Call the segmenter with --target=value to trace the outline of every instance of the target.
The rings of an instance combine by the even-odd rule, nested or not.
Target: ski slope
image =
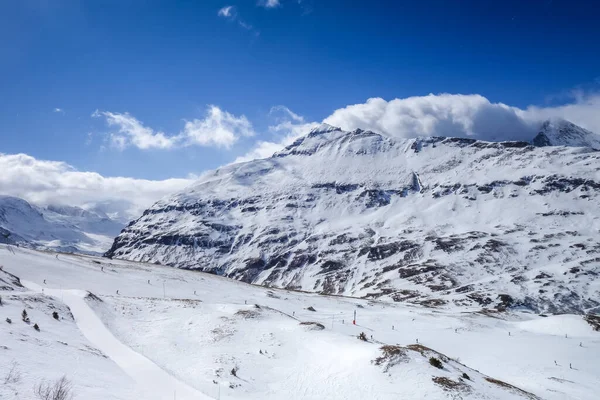
[[[600,357],[600,335],[576,315],[540,316],[524,312],[481,314],[479,308],[456,308],[434,309],[413,305],[370,301],[258,287],[212,275],[140,263],[52,253],[0,246],[0,263],[5,271],[21,278],[25,288],[1,284],[2,318],[11,317],[13,322],[0,329],[0,359],[17,362],[24,373],[20,383],[2,384],[11,362],[0,362],[0,399],[32,399],[31,386],[41,379],[54,379],[65,374],[73,383],[77,399],[343,399],[451,398],[488,399],[540,398],[547,399],[595,399],[600,377],[596,362]],[[19,318],[22,308],[27,308],[32,324],[38,322],[42,331],[36,332]],[[381,358],[383,345],[398,345],[398,356]],[[437,369],[428,363],[430,355],[442,359],[444,369]],[[54,321],[49,310],[58,310],[61,320]],[[367,334],[367,342],[356,339],[362,331]],[[494,378],[523,390],[495,383]],[[356,310],[357,325],[350,323]],[[426,348],[412,347],[417,341]],[[451,381],[451,389],[442,383]]]
[[[43,287],[31,282],[23,282],[24,286],[36,292],[45,294],[61,300],[72,312],[78,327],[85,337],[97,348],[112,360],[125,372],[136,381],[139,387],[148,392],[144,395],[159,399],[169,398],[174,395],[183,400],[200,399],[210,399],[165,372],[149,360],[118,341],[102,322],[86,302],[84,297],[88,296],[88,292],[79,290],[46,289],[42,291]]]

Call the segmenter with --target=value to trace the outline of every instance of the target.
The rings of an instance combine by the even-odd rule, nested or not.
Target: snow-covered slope
[[[398,140],[360,129],[349,133],[325,124],[270,158],[226,166],[208,174],[189,188],[155,204],[118,236],[106,256],[202,270],[262,285],[440,306],[452,304],[526,308],[537,311],[580,312],[600,306],[600,211],[600,153],[588,148],[562,147],[536,147],[524,142],[493,143],[459,138],[427,138]]]
[[[590,147],[600,151],[600,135],[594,133],[578,126],[568,121],[560,119],[546,121],[542,124],[538,134],[533,140],[533,144],[537,146],[559,146],[582,147]]]
[[[123,227],[122,223],[110,219],[107,215],[97,212],[90,212],[78,207],[58,206],[37,207],[20,198],[0,195],[0,242],[4,242],[42,249],[51,249],[59,251],[72,252],[94,253],[99,254],[109,248],[113,238],[118,234]]]
[[[151,400],[252,399],[270,400],[447,399],[596,399],[599,376],[600,335],[578,315],[551,315],[544,317],[524,312],[481,312],[479,308],[459,307],[437,310],[415,305],[312,294],[254,286],[212,275],[141,263],[74,255],[54,254],[0,245],[0,289],[2,318],[12,318],[0,331],[0,399],[32,399],[32,386],[42,379],[54,380],[64,374],[73,384],[76,400],[137,399]],[[3,384],[14,360],[22,379]],[[440,359],[442,369],[430,365],[429,357]],[[21,310],[26,309],[31,322],[21,321]],[[364,331],[366,342],[356,338]],[[57,310],[59,320],[51,316]],[[37,322],[40,332],[31,326]],[[356,311],[356,325],[351,323]]]

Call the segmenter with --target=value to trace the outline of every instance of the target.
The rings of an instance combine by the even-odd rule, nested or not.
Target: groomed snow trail
[[[60,300],[69,307],[82,334],[95,346],[114,362],[138,384],[141,390],[147,394],[147,399],[203,400],[212,398],[198,391],[167,373],[151,361],[133,350],[116,339],[86,302],[87,291],[77,290],[64,290],[44,288],[32,282],[22,281],[23,285],[31,290],[52,296]]]

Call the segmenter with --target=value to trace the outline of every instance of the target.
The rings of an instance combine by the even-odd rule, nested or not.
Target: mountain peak
[[[568,121],[558,118],[545,120],[541,125],[538,133],[531,142],[537,147],[551,146],[585,147],[589,147],[596,150],[600,150],[600,136]]]
[[[342,129],[323,122],[318,127],[314,128],[310,131],[309,136],[312,136],[320,134],[332,132],[337,131],[341,131]]]

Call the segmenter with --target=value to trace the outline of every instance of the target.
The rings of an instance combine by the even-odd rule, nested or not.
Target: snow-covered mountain
[[[505,308],[525,308],[540,312],[580,312],[600,307],[600,212],[600,153],[588,147],[537,147],[525,142],[486,142],[463,138],[442,138],[393,139],[370,131],[356,130],[349,133],[324,124],[270,158],[226,166],[204,176],[191,187],[153,205],[119,235],[106,256],[207,271],[257,284],[442,307],[453,304]],[[548,143],[536,137],[535,144],[579,144],[572,137],[587,132],[569,123],[547,123],[542,128]]]
[[[88,211],[78,207],[50,205],[45,207],[35,206],[20,198],[8,196],[0,196],[0,242],[22,245],[28,247],[68,252],[75,252],[99,254],[109,248],[113,238],[118,234],[123,227],[121,222],[113,220],[103,213],[94,211]]]
[[[535,146],[559,146],[582,147],[590,147],[600,151],[600,135],[594,133],[578,126],[568,121],[561,119],[547,120],[542,124],[537,135],[532,142]]]

